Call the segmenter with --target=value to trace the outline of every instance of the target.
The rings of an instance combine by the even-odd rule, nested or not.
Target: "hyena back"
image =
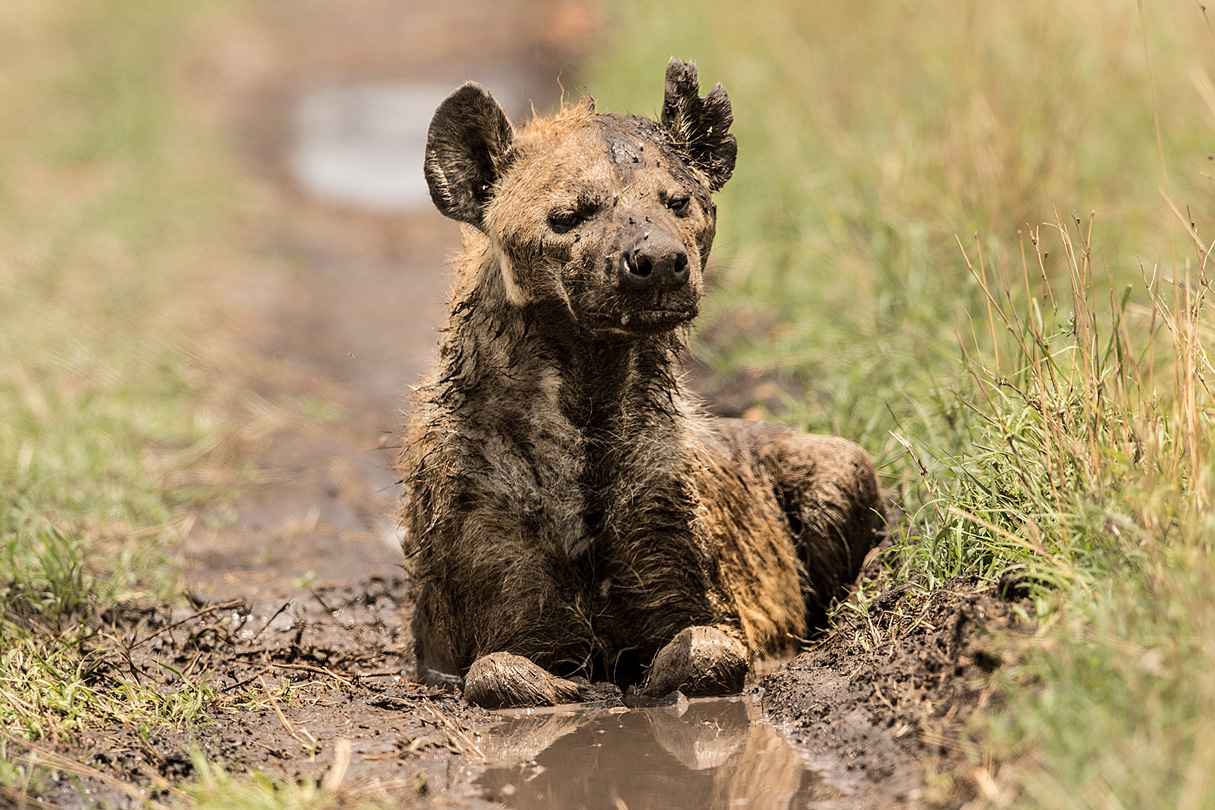
[[[418,389],[399,467],[408,490],[402,513],[416,605],[414,625],[418,671],[463,675],[467,699],[494,708],[576,701],[588,680],[606,679],[657,696],[679,688],[691,696],[737,692],[752,662],[790,653],[855,577],[872,540],[878,497],[874,471],[864,450],[840,438],[808,435],[774,425],[707,418],[682,393],[677,366],[688,324],[698,311],[717,213],[710,195],[732,176],[736,150],[729,99],[720,84],[701,98],[693,65],[671,60],[660,121],[596,112],[591,98],[516,131],[496,101],[476,84],[466,84],[441,104],[431,124],[425,171],[438,210],[468,225],[437,368]]]

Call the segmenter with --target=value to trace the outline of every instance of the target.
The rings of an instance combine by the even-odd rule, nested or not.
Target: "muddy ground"
[[[283,428],[257,444],[258,484],[231,506],[232,521],[211,515],[186,540],[188,606],[129,605],[111,615],[105,645],[120,651],[129,671],[169,689],[203,677],[227,705],[210,726],[181,732],[98,729],[60,753],[79,765],[80,778],[42,796],[43,805],[172,803],[177,783],[196,775],[192,752],[200,751],[238,772],[253,769],[322,783],[344,801],[386,795],[402,805],[477,807],[498,801],[533,807],[725,806],[745,798],[751,807],[910,807],[961,804],[983,785],[982,764],[965,762],[956,738],[963,722],[988,699],[983,676],[1000,662],[988,649],[988,632],[1016,625],[1014,607],[961,581],[927,598],[913,587],[882,594],[867,619],[848,619],[841,630],[757,684],[738,702],[662,706],[648,714],[631,714],[616,702],[583,713],[557,712],[533,720],[497,717],[463,704],[456,690],[410,683],[408,607],[392,518],[398,493],[389,469],[405,391],[429,365],[443,311],[445,258],[458,244],[458,228],[428,208],[377,214],[313,197],[289,168],[294,111],[305,94],[351,81],[421,81],[451,87],[470,77],[507,82],[521,105],[550,108],[560,95],[556,76],[569,74],[600,28],[599,15],[570,0],[414,0],[269,0],[258,11],[200,34],[206,45],[184,79],[195,98],[222,118],[243,166],[268,192],[271,210],[245,235],[256,248],[287,257],[296,271],[279,279],[248,279],[232,293],[255,323],[253,346],[271,372],[250,386],[258,398],[310,394],[339,403],[342,416],[321,426]],[[727,393],[718,409],[739,412],[754,404],[746,382],[704,378],[703,390]],[[569,775],[616,768],[628,784],[609,789]],[[628,757],[643,749],[662,765],[648,782]],[[655,799],[677,765],[688,775],[678,795]],[[605,749],[599,740],[636,732],[647,740]],[[561,776],[547,758],[557,756],[573,769]],[[925,783],[924,773],[956,776]],[[754,722],[761,709],[775,725]],[[655,65],[657,95],[663,65]]]

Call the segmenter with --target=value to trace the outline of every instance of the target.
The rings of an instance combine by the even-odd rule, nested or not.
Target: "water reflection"
[[[785,810],[833,803],[846,795],[811,770],[774,728],[759,720],[758,709],[743,699],[696,700],[661,708],[564,711],[505,717],[480,743],[492,764],[477,781],[489,798],[518,809],[609,810],[649,808],[755,808],[762,810]]]

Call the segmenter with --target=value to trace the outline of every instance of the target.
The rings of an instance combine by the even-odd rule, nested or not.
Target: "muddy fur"
[[[872,541],[878,498],[873,468],[864,450],[843,439],[802,434],[785,427],[705,417],[682,391],[676,367],[688,324],[697,312],[717,213],[709,193],[728,181],[736,158],[729,99],[720,84],[701,98],[693,65],[671,60],[660,121],[595,112],[591,98],[515,131],[496,101],[476,84],[463,86],[438,108],[431,126],[425,171],[437,208],[468,226],[436,370],[418,389],[399,465],[407,490],[402,516],[414,592],[418,670],[466,676],[466,697],[485,706],[534,705],[575,699],[571,678],[607,679],[660,695],[678,687],[701,695],[737,692],[750,662],[791,653],[853,580]]]

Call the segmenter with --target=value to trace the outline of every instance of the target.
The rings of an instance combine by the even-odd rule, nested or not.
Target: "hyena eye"
[[[577,213],[569,210],[552,211],[548,217],[548,224],[551,230],[559,234],[563,234],[568,232],[580,223],[584,218]]]
[[[685,195],[669,199],[666,204],[669,209],[678,216],[683,216],[687,215],[690,209],[690,196]]]

